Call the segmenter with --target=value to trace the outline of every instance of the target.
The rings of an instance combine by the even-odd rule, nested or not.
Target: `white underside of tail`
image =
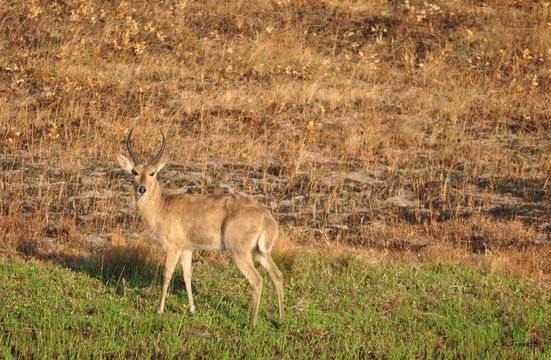
[[[268,264],[265,256],[257,253],[253,255],[255,261],[261,265],[265,268],[267,268]]]
[[[266,245],[264,232],[261,232],[258,238],[257,243],[259,251],[264,254],[270,251],[266,248]]]

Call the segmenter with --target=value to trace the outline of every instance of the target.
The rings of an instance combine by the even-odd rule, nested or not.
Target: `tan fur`
[[[166,251],[162,288],[159,301],[158,313],[163,314],[168,287],[176,264],[181,262],[191,314],[195,311],[191,286],[191,265],[192,251],[197,249],[216,250],[227,250],[234,262],[253,287],[253,304],[250,322],[251,329],[256,326],[259,305],[262,289],[262,278],[255,268],[253,260],[257,262],[267,270],[277,290],[279,310],[279,322],[283,321],[283,300],[282,275],[272,259],[270,252],[278,236],[278,226],[271,214],[253,199],[246,196],[236,195],[199,195],[165,194],[157,178],[157,174],[164,165],[164,160],[155,165],[143,164],[135,164],[123,155],[119,155],[118,159],[122,168],[130,174],[134,173],[134,191],[138,207],[142,217],[147,223],[153,232],[157,234]],[[138,190],[141,186],[146,190],[142,195]]]

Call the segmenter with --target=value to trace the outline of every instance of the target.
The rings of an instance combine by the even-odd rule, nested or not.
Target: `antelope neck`
[[[152,230],[156,231],[157,229],[158,220],[157,218],[162,215],[161,208],[164,204],[164,197],[161,185],[157,183],[150,192],[146,199],[141,198],[141,201],[137,201],[137,204],[142,217],[147,223]]]

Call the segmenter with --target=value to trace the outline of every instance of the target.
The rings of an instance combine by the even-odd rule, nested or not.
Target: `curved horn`
[[[131,145],[131,136],[134,129],[131,129],[127,138],[127,149],[134,163],[134,165],[140,164],[140,160],[137,157],[132,150]]]
[[[158,152],[153,159],[149,164],[152,166],[155,166],[160,159],[164,152],[166,144],[166,140],[163,132],[161,129],[162,139],[162,143],[161,147]]]

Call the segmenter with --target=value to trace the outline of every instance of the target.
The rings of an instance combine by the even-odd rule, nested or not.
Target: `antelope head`
[[[166,160],[162,158],[166,144],[164,133],[161,130],[162,139],[162,143],[160,148],[154,158],[149,163],[142,163],[133,151],[131,145],[131,137],[133,129],[129,132],[126,144],[131,160],[122,154],[118,155],[118,160],[120,165],[126,172],[132,176],[136,200],[138,201],[147,199],[149,195],[155,193],[159,186],[157,179],[158,172],[164,167]]]

